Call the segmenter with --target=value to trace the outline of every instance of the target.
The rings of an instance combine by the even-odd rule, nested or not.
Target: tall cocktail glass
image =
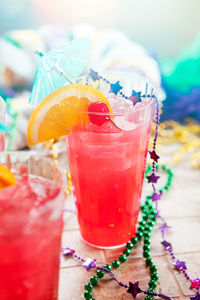
[[[153,91],[150,85],[129,76],[126,78],[120,76],[120,84],[126,86],[127,93],[133,89],[145,95],[142,102],[138,104],[131,109],[126,111],[120,105],[117,99],[113,103],[112,95],[110,99],[114,108],[112,114],[103,114],[111,120],[100,126],[94,124],[84,125],[68,135],[66,139],[68,157],[76,201],[78,218],[82,238],[91,245],[102,248],[110,248],[122,246],[136,233],[136,225],[138,217],[143,180],[147,153],[152,121],[155,107],[155,98],[151,96]],[[91,113],[94,118],[102,116],[102,113]],[[114,81],[114,82],[119,79],[118,74]],[[88,112],[80,112],[80,114],[88,114]]]
[[[1,300],[56,300],[58,296],[59,265],[61,244],[62,216],[64,196],[64,177],[58,168],[50,161],[44,158],[28,158],[24,155],[10,152],[8,160],[7,153],[0,154],[0,164],[10,165],[11,169],[15,174],[17,185],[0,190],[0,290]]]
[[[5,103],[2,97],[0,97],[0,123],[4,124],[5,122]],[[2,132],[0,132],[0,151],[4,151],[5,149],[5,134]]]

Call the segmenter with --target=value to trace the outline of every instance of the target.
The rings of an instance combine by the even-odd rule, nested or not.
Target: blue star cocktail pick
[[[95,81],[100,79],[100,78],[98,74],[98,72],[97,72],[92,69],[89,70],[91,71],[87,74]]]
[[[131,100],[133,102],[133,106],[134,105],[139,102],[142,102],[141,97],[141,92],[137,92],[134,90],[133,89],[131,97],[128,99]]]
[[[113,93],[116,95],[118,94],[118,93],[122,88],[122,87],[119,83],[119,81],[115,82],[117,83],[111,83],[110,86],[110,91],[108,92]]]

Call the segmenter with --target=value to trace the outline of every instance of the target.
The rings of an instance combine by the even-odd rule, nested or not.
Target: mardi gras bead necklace
[[[167,162],[167,164],[171,163],[172,164],[176,164],[182,161],[189,152],[189,157],[190,163],[193,168],[200,169],[200,124],[195,121],[191,119],[186,119],[185,123],[181,124],[175,121],[167,121],[160,123],[159,128],[158,142],[159,148],[159,153],[165,153],[165,147],[161,146],[171,145],[172,150],[170,154],[170,158]],[[155,130],[153,125],[153,127],[152,134]],[[169,155],[169,146],[167,154]],[[150,142],[153,143],[153,141]]]

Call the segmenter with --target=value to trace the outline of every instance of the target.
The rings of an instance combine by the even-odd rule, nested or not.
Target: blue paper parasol
[[[87,64],[89,55],[91,50],[91,44],[89,38],[80,38],[66,44],[44,55],[43,53],[37,52],[41,57],[41,61],[38,67],[35,77],[31,94],[30,100],[29,100],[31,104],[37,104],[53,91],[61,87],[67,83],[73,83],[77,77],[81,75]]]

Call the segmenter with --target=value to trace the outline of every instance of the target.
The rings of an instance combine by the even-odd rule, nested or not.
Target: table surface
[[[174,174],[174,179],[171,189],[163,195],[160,205],[161,212],[171,227],[167,234],[167,240],[172,243],[176,257],[180,260],[186,261],[189,273],[192,278],[196,278],[200,276],[200,192],[200,174],[199,170],[192,169],[188,159],[184,159],[180,164],[172,167]],[[167,255],[161,244],[161,235],[159,229],[160,224],[158,220],[152,232],[152,243],[151,252],[153,259],[158,267],[159,283],[156,291],[167,295],[176,299],[190,299],[190,295],[194,295],[194,291],[189,289],[191,283],[185,279],[183,274],[174,269],[171,258]],[[64,212],[64,229],[62,243],[62,247],[69,247],[75,250],[77,254],[84,258],[88,258],[97,259],[97,264],[102,265],[109,263],[120,255],[123,249],[111,250],[99,250],[89,246],[81,240],[76,216],[74,213]],[[83,299],[84,286],[89,280],[90,276],[95,275],[95,270],[86,271],[79,261],[69,257],[62,257],[61,258],[60,273],[59,300],[76,300]],[[147,289],[150,278],[148,270],[145,265],[145,261],[142,255],[142,242],[134,250],[132,255],[114,273],[121,281],[127,283],[130,281],[134,282],[139,280],[141,288]],[[126,293],[125,289],[120,287],[107,275],[100,281],[98,285],[93,291],[93,295],[96,300],[105,299],[125,300],[133,299],[131,295]],[[143,189],[142,202],[151,189],[145,181]],[[68,197],[66,203],[67,209],[75,209],[72,197]],[[164,173],[160,181],[160,185],[164,184],[166,177]],[[138,300],[144,299],[144,295],[140,293],[137,297]],[[62,162],[61,166],[67,165]]]

